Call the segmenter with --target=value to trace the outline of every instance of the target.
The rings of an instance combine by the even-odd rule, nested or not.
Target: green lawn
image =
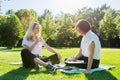
[[[0,80],[120,80],[120,49],[104,48],[102,50],[101,60],[101,64],[107,64],[116,66],[116,68],[110,70],[104,71],[95,72],[91,74],[74,74],[70,75],[62,73],[59,71],[58,70],[55,74],[51,74],[47,72],[45,68],[43,68],[39,71],[35,71],[34,69],[25,69],[20,66],[22,65],[11,65],[8,63],[13,62],[17,62],[21,61],[20,52],[21,48],[15,48],[11,50],[9,49],[4,48],[0,48]],[[61,62],[63,63],[63,60],[67,57],[74,56],[72,55],[76,54],[79,49],[80,48],[54,48],[59,52],[60,52],[63,57]],[[42,49],[42,55],[49,55],[52,54],[45,49]]]

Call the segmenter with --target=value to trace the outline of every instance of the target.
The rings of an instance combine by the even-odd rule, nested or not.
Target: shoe
[[[37,71],[41,68],[37,65],[35,65],[34,69]]]
[[[57,68],[50,64],[49,63],[46,67],[47,70],[51,73],[52,73],[56,72]]]

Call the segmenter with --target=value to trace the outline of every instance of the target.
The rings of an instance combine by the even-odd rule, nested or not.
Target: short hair
[[[91,29],[91,25],[88,21],[84,19],[80,19],[80,21],[79,19],[76,25],[76,30],[78,28],[79,29],[86,33]]]

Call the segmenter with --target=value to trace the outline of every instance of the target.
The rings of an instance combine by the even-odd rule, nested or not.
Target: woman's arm
[[[94,41],[92,41],[89,47],[89,51],[90,53],[88,59],[87,69],[86,69],[85,73],[90,73],[88,72],[92,69],[91,68],[93,62],[93,58],[95,45]]]
[[[80,49],[78,53],[75,57],[75,59],[81,58],[82,56],[82,49]]]
[[[32,51],[35,46],[37,45],[35,44],[39,44],[37,43],[41,41],[41,37],[40,39],[37,35],[36,37],[36,40],[32,46],[30,47],[26,46],[28,45],[23,44],[23,48],[25,48],[29,50],[30,51]]]
[[[30,47],[26,46],[28,45],[23,44],[23,48],[28,49],[30,51],[32,51],[35,46],[36,46],[37,42],[36,42]]]
[[[47,43],[43,43],[45,44],[42,46],[46,47],[47,50],[58,55],[58,58],[61,59],[62,58],[60,54],[49,46]]]
[[[69,61],[73,61],[77,60],[77,59],[82,57],[82,49],[80,49],[78,53],[73,57],[66,59]]]

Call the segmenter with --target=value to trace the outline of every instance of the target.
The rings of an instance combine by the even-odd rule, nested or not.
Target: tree
[[[42,32],[41,30],[43,38],[47,41],[48,40],[50,39],[53,40],[55,39],[55,34],[57,30],[57,28],[53,19],[52,15],[50,14],[46,14],[45,18],[43,19],[42,20],[41,24],[42,28]]]
[[[7,18],[6,16],[0,16],[0,45],[2,45],[2,41],[1,37],[3,33],[1,32],[3,27],[3,25],[5,25]]]
[[[105,14],[103,18],[100,22],[100,34],[101,38],[108,40],[109,43],[108,44],[110,48],[110,40],[113,39],[118,36],[118,30],[116,29],[116,25],[114,23],[114,21],[113,21],[116,16],[116,14],[114,10],[110,9],[108,9]]]
[[[6,16],[6,23],[3,24],[1,28],[0,34],[2,34],[0,40],[1,38],[1,42],[2,44],[0,45],[5,46],[8,48],[11,48],[16,46],[18,42],[23,36],[23,30],[22,23],[21,25],[19,18],[14,14],[10,14],[12,15]]]
[[[38,18],[39,23],[41,24],[43,19],[45,19],[46,15],[52,15],[50,11],[46,9],[45,9],[43,14],[40,16]]]
[[[120,10],[117,14],[117,15],[114,19],[114,23],[116,24],[116,28],[119,32],[119,38],[120,36]]]
[[[109,9],[111,8],[105,4],[100,7],[95,8],[93,9],[85,7],[80,10],[79,8],[78,11],[76,15],[76,20],[81,19],[85,19],[89,21],[92,26],[92,31],[96,33],[98,36],[99,34],[99,23],[104,16],[104,15],[108,8]]]
[[[76,34],[74,28],[75,30],[73,20],[71,19],[72,15],[68,14],[64,14],[64,17],[62,14],[63,18],[62,16],[61,20],[58,21],[60,28],[58,29],[57,38],[57,43],[56,41],[57,45],[62,46],[70,46],[71,45],[74,38],[76,38]]]
[[[99,36],[100,36],[99,33],[99,23],[101,20],[101,18],[102,20],[107,10],[110,9],[110,6],[108,6],[105,4],[100,7],[98,7],[92,10],[94,11],[91,13],[90,23],[91,21],[92,27],[93,32],[94,32]]]
[[[31,22],[38,22],[38,18],[37,14],[34,10],[30,9],[32,10],[22,9],[18,11],[15,13],[17,15],[21,22],[25,31],[24,32],[25,34],[26,30],[27,32],[28,26]]]

